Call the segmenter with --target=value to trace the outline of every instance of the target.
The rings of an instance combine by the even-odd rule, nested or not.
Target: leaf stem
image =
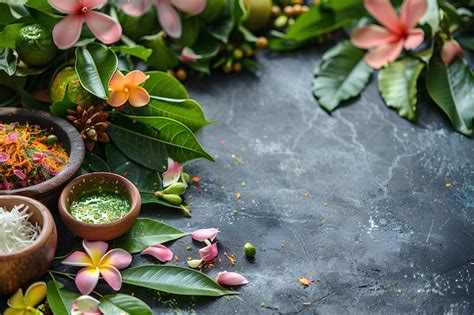
[[[190,209],[183,205],[180,205],[180,207],[183,211],[186,217],[192,217],[192,213]]]
[[[54,270],[48,270],[48,271],[51,275],[52,273],[60,275],[68,278],[72,280],[75,280],[74,274],[62,272]]]

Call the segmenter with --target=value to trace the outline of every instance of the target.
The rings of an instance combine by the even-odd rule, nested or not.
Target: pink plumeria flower
[[[26,174],[25,175],[23,171],[19,170],[13,170],[13,174],[18,178],[21,180],[25,180],[27,179],[27,175]]]
[[[99,308],[100,301],[88,295],[82,295],[74,301],[72,306],[71,309],[71,314],[74,315],[100,315],[102,314]]]
[[[108,0],[48,0],[48,3],[54,8],[60,12],[67,14],[67,16],[55,25],[52,33],[54,42],[58,48],[64,50],[73,46],[79,39],[84,22],[97,39],[106,44],[110,44],[119,40],[122,34],[122,29],[119,23],[107,15],[93,10],[103,5]]]
[[[173,260],[174,255],[172,251],[168,248],[165,246],[161,244],[154,244],[149,247],[140,254],[145,255],[143,254],[151,255],[161,262],[164,263]]]
[[[460,45],[456,40],[452,39],[451,40],[444,42],[444,43],[441,50],[441,58],[443,62],[446,66],[450,64],[457,56],[463,56],[463,50]]]
[[[219,230],[215,228],[210,228],[206,229],[200,229],[195,231],[191,233],[192,239],[200,242],[204,242],[207,240],[214,241],[217,236],[217,235],[219,232]]]
[[[247,279],[238,273],[234,272],[230,272],[225,271],[218,273],[218,274],[216,278],[216,282],[221,285],[232,286],[237,286],[244,285],[249,283]]]
[[[0,152],[0,162],[3,163],[8,161],[10,157],[10,155],[8,155],[8,154],[4,152]]]
[[[204,242],[208,245],[205,247],[200,249],[199,252],[202,260],[207,263],[213,263],[217,257],[218,256],[218,252],[217,243],[212,243],[207,240]]]
[[[168,166],[167,171],[163,173],[163,187],[165,188],[173,184],[178,182],[181,176],[182,170],[182,169],[181,165],[177,162],[170,158],[168,158]]]
[[[207,0],[122,0],[122,8],[125,13],[132,16],[141,16],[150,10],[151,6],[155,4],[160,25],[169,36],[175,38],[180,38],[182,34],[182,28],[180,16],[174,7],[175,7],[186,13],[197,14],[203,12],[207,4]]]
[[[371,67],[377,69],[397,59],[403,49],[414,49],[422,43],[424,38],[424,33],[422,29],[415,27],[427,10],[427,0],[405,0],[401,8],[399,17],[389,0],[364,0],[364,5],[367,10],[383,27],[376,25],[370,25],[358,28],[352,33],[351,42],[357,47],[370,50],[365,56],[365,62]]]
[[[132,257],[129,253],[122,249],[113,249],[107,252],[108,244],[102,241],[92,242],[83,239],[83,246],[86,252],[76,251],[66,258],[62,263],[70,266],[83,267],[77,274],[75,280],[76,286],[83,295],[87,295],[91,293],[97,284],[100,276],[101,275],[108,284],[116,291],[120,290],[122,283],[122,277],[118,270],[128,267],[132,261]]]
[[[192,49],[188,47],[184,47],[181,52],[180,56],[180,60],[184,62],[195,62],[202,58],[202,56],[195,53]]]

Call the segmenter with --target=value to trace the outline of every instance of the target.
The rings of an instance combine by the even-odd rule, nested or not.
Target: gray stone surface
[[[214,269],[204,271],[213,277],[222,269],[240,271],[251,283],[239,289],[240,297],[213,299],[181,298],[139,290],[134,292],[152,306],[157,313],[195,312],[199,314],[312,313],[472,313],[474,309],[472,274],[474,270],[474,146],[471,140],[453,131],[440,111],[421,97],[418,125],[411,124],[386,107],[380,97],[374,80],[359,99],[329,115],[317,106],[310,92],[311,73],[323,50],[311,49],[286,55],[268,55],[261,59],[262,69],[258,74],[245,73],[235,76],[220,75],[190,80],[187,84],[191,95],[202,104],[208,117],[217,122],[199,133],[199,137],[216,159],[216,164],[200,160],[187,168],[191,175],[201,177],[202,192],[194,185],[190,189],[193,219],[184,219],[180,214],[151,207],[143,210],[143,216],[153,217],[189,231],[204,227],[217,227],[223,232],[218,236],[221,260]],[[182,260],[175,264],[184,265],[187,256],[198,257],[199,244],[193,244],[193,251],[184,248],[191,243],[189,238],[176,241],[171,247]],[[258,249],[256,262],[245,260],[241,246],[247,241],[254,243]],[[312,278],[316,281],[306,289],[297,282],[300,277]],[[233,268],[221,253],[235,254],[238,263]],[[134,257],[134,264],[155,262],[147,257]],[[450,189],[444,188],[447,182],[453,183]],[[240,192],[240,201],[233,197]]]

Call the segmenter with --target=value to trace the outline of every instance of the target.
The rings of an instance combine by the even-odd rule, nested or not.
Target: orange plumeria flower
[[[148,79],[147,75],[141,71],[137,70],[132,71],[124,76],[120,70],[116,70],[109,83],[109,88],[110,96],[106,103],[113,107],[119,107],[123,105],[128,101],[132,107],[141,107],[146,105],[150,102],[150,97],[147,91],[143,87],[139,86]]]

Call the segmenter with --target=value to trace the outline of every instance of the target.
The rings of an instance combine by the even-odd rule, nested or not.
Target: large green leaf
[[[109,128],[108,132],[113,142],[127,157],[140,164],[148,168],[156,170],[165,170],[168,156],[181,163],[185,164],[193,160],[204,158],[214,161],[212,157],[204,150],[199,142],[190,129],[181,123],[172,119],[164,117],[148,116],[129,116],[116,114],[111,116],[112,124]]]
[[[135,297],[129,295],[121,294],[113,294],[101,297],[99,308],[103,314],[126,315],[152,315],[152,311],[148,305],[141,300]]]
[[[234,11],[238,1],[234,0],[227,0],[228,2],[227,7],[226,5],[225,11],[218,20],[207,26],[207,30],[210,35],[222,42],[227,43],[230,35],[235,25]]]
[[[176,266],[162,265],[152,265],[148,266],[141,266],[128,269],[122,271],[122,278],[123,282],[128,284],[152,289],[173,294],[181,295],[204,296],[212,296],[216,297],[226,295],[239,294],[236,292],[228,290],[222,287],[203,273],[190,269]]]
[[[133,108],[129,111],[133,114],[140,116],[162,116],[171,118],[180,122],[187,126],[191,130],[194,132],[211,123],[205,119],[204,113],[200,105],[195,100],[189,99],[174,99],[158,97],[151,95],[151,100],[149,104],[143,107]]]
[[[378,77],[379,89],[387,105],[397,110],[400,116],[412,121],[416,120],[417,85],[417,80],[425,65],[426,64],[418,59],[410,58],[408,57],[389,64],[388,66],[380,70]]]
[[[0,48],[10,48],[14,49],[15,47],[16,40],[18,37],[20,29],[26,24],[18,23],[14,23],[16,24],[10,24],[5,26],[0,33]]]
[[[9,48],[5,48],[0,54],[0,70],[2,70],[6,72],[9,76],[12,76],[15,72],[17,68],[17,57],[13,52],[13,50]]]
[[[458,58],[447,67],[446,67],[438,56],[433,56],[429,64],[426,78],[427,90],[430,96],[437,105],[443,110],[450,120],[456,130],[468,136],[473,136],[474,132],[474,82],[473,75],[467,63],[463,60]]]
[[[108,83],[117,68],[118,62],[116,55],[111,49],[101,44],[96,43],[92,43],[85,47],[78,47],[76,50],[76,61],[75,68],[82,86],[90,93],[104,100],[108,98]]]
[[[137,253],[142,251],[151,245],[159,243],[163,243],[178,239],[188,235],[190,233],[186,233],[166,224],[155,220],[144,218],[139,218],[127,233],[114,241],[113,246],[124,249],[131,253]]]
[[[7,25],[12,23],[16,20],[15,13],[12,11],[11,6],[5,3],[0,3],[0,25]]]
[[[164,72],[156,71],[150,71],[145,73],[150,76],[146,82],[142,85],[150,94],[161,97],[177,99],[188,99],[189,95],[185,87],[174,77]]]
[[[75,299],[77,299],[80,295],[76,293],[69,291],[65,288],[63,284],[55,280],[50,280],[47,284],[47,300],[48,304],[52,311],[56,315],[66,315],[71,314],[70,310]]]
[[[146,168],[130,160],[113,144],[106,144],[106,153],[108,164],[113,172],[123,176],[135,184],[140,193],[142,204],[152,203],[159,204],[163,206],[177,209],[181,209],[179,206],[173,205],[159,198],[154,195],[155,191],[162,189],[161,179],[157,171]]]
[[[146,47],[151,49],[152,53],[148,60],[147,65],[151,68],[164,71],[172,69],[178,65],[179,60],[175,52],[171,49],[168,46],[165,42],[161,33],[155,35],[151,35],[143,37],[143,42]]]
[[[137,45],[132,47],[128,46],[112,46],[113,51],[121,53],[135,57],[140,59],[146,62],[151,55],[153,50],[144,47],[144,46]]]
[[[109,172],[111,171],[109,166],[102,158],[95,154],[87,151],[85,155],[84,161],[82,165],[81,169],[83,173],[96,172]]]
[[[360,94],[367,84],[373,70],[364,63],[364,51],[355,47],[350,42],[346,41],[340,43],[327,52],[323,57],[321,64],[315,69],[315,78],[313,82],[313,94],[318,100],[321,107],[328,111],[332,111],[343,101]]]

